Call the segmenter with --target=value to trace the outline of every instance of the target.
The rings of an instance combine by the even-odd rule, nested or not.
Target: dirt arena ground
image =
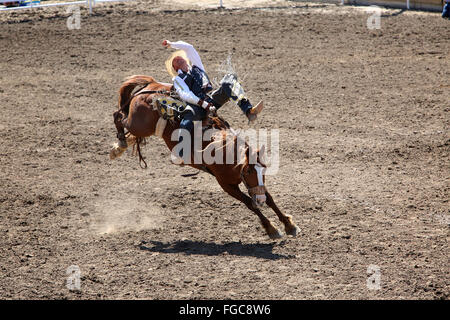
[[[448,299],[450,294],[449,261],[449,157],[450,59],[449,23],[437,13],[383,11],[380,30],[369,30],[365,24],[369,15],[361,8],[279,1],[251,1],[252,8],[217,10],[190,4],[144,1],[98,5],[91,17],[82,7],[80,29],[68,30],[66,8],[0,13],[1,190],[0,199],[0,299],[415,299]],[[140,169],[137,158],[128,154],[112,162],[107,155],[116,138],[111,114],[117,109],[117,91],[124,77],[135,74],[151,75],[161,81],[171,81],[163,66],[169,52],[160,45],[163,39],[191,41],[198,49],[211,78],[220,77],[220,67],[230,54],[251,100],[265,99],[266,107],[254,128],[280,129],[280,173],[267,178],[267,186],[283,211],[293,216],[301,231],[297,238],[286,236],[277,242],[268,239],[254,214],[223,192],[212,177],[204,173],[189,178],[181,175],[197,171],[172,165],[164,142],[152,136],[143,152],[150,168]],[[249,128],[244,118],[231,103],[219,111],[236,128]],[[66,284],[69,266],[78,266],[81,272],[81,291],[69,291]],[[367,285],[371,264],[379,268],[380,289],[372,291]],[[281,229],[275,214],[265,207],[264,213]]]

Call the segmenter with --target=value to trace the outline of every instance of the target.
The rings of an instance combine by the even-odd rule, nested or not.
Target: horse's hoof
[[[277,229],[274,229],[272,232],[268,233],[268,235],[271,239],[276,240],[274,239],[279,239],[283,237],[282,233]]]
[[[300,232],[301,231],[299,227],[295,225],[294,225],[289,228],[285,228],[286,234],[290,235],[294,237],[296,237]]]
[[[118,140],[118,146],[120,149],[124,149],[128,148],[128,145],[126,140],[124,139],[122,140]]]
[[[110,152],[109,156],[111,160],[113,160],[119,157],[125,152],[126,148],[122,148],[120,147],[116,144],[110,151]]]

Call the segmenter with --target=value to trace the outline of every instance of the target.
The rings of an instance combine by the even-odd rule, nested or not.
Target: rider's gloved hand
[[[216,109],[216,108],[213,104],[203,100],[200,100],[199,103],[199,105],[203,107],[207,112],[211,112],[211,113],[215,114],[217,110]]]
[[[217,110],[215,106],[210,103],[209,103],[207,108],[206,110],[213,114],[216,114]]]

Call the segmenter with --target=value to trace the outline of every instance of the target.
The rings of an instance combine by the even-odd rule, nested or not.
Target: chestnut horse
[[[141,159],[139,144],[143,138],[155,135],[160,136],[171,151],[179,141],[171,141],[172,133],[180,127],[178,121],[164,121],[164,127],[160,125],[162,118],[152,102],[155,95],[170,94],[173,85],[156,82],[151,76],[131,76],[121,86],[119,92],[119,111],[114,113],[114,121],[118,132],[119,144],[112,149],[110,155],[111,159],[118,157],[131,145],[136,145]],[[251,149],[246,143],[244,159],[238,159],[238,150],[235,150],[235,163],[229,164],[208,164],[204,163],[198,164],[194,163],[188,164],[192,167],[206,171],[214,176],[223,190],[233,197],[242,202],[259,217],[261,223],[270,238],[275,239],[282,236],[279,230],[263,215],[259,209],[265,202],[277,215],[279,219],[284,225],[286,234],[297,236],[299,229],[292,221],[292,217],[282,213],[267,190],[264,184],[265,180],[263,173],[265,165],[261,160],[263,151],[256,151],[256,164],[250,164],[249,157]],[[225,142],[229,135],[228,124],[219,117],[208,115],[209,120],[213,127],[221,130]],[[250,197],[243,193],[238,186],[242,182],[247,187]],[[202,152],[213,142],[204,141]],[[236,137],[232,137],[233,148],[237,148]],[[133,92],[138,85],[142,88],[133,94]],[[127,138],[123,129],[129,130]]]

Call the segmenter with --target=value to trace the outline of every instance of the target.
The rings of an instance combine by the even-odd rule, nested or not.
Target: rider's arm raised
[[[172,42],[168,41],[167,42],[172,48],[181,50],[185,51],[185,52],[187,56],[190,60],[193,66],[194,65],[195,65],[204,71],[206,71],[205,70],[200,57],[198,53],[194,47],[190,44],[183,41]]]

